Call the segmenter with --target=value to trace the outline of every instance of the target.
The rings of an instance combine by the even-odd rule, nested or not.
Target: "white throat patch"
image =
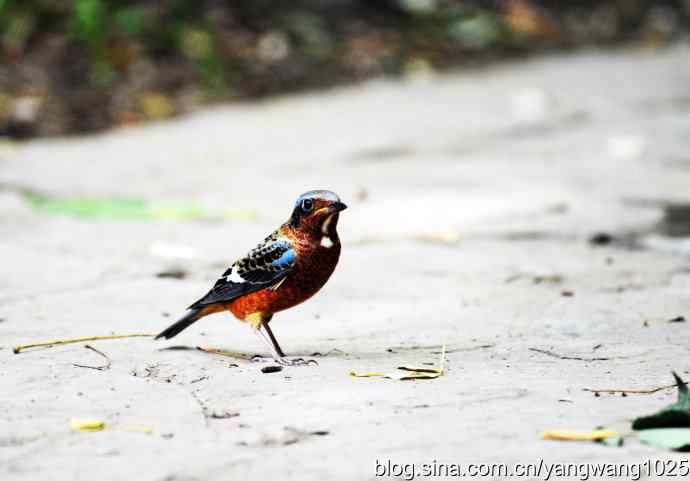
[[[333,245],[334,244],[330,237],[326,235],[323,235],[321,239],[320,244],[321,246],[327,248],[331,248]]]

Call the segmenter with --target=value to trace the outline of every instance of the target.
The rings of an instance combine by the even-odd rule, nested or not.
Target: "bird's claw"
[[[312,359],[279,357],[280,358],[264,357],[259,355],[255,355],[251,358],[251,362],[275,362],[282,366],[306,366],[313,365],[317,366],[319,365],[317,361]]]
[[[256,363],[267,362],[271,362],[275,360],[271,357],[265,357],[258,354],[256,354],[250,358],[250,361]]]
[[[295,358],[291,359],[285,358],[283,357],[275,360],[281,365],[286,366],[305,366],[314,365],[318,366],[318,362],[312,359]]]

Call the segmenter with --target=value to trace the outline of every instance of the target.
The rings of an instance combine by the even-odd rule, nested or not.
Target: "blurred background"
[[[687,38],[690,21],[690,0],[622,0],[567,2],[551,0],[303,0],[287,2],[260,0],[0,0],[0,136],[23,138],[87,133],[176,116],[216,102],[241,101],[315,88],[321,88],[383,76],[423,78],[449,68],[475,66],[503,58],[513,58],[545,51],[624,45],[652,49]]]
[[[548,428],[629,428],[629,420],[675,402],[675,390],[628,396],[595,396],[584,388],[648,389],[670,383],[670,370],[689,380],[690,243],[690,0],[647,1],[453,0],[141,0],[0,0],[0,339],[0,480],[34,481],[43,479],[173,481],[245,479],[373,479],[374,460],[523,463],[540,459],[636,462],[655,453],[626,435],[625,446],[614,448],[592,443],[548,444],[538,434]],[[113,364],[94,368],[96,355],[77,343],[11,354],[15,344],[96,335],[160,332],[211,286],[226,267],[288,218],[298,194],[314,188],[333,189],[349,207],[337,225],[344,246],[337,270],[322,291],[307,302],[277,315],[272,325],[287,354],[319,359],[319,366],[266,374],[245,358],[263,351],[263,343],[229,315],[210,316],[167,344],[143,338],[98,342]],[[420,382],[350,378],[347,372],[393,372],[397,366],[436,366],[444,344],[447,348],[444,376]],[[70,433],[67,420],[76,417],[152,428],[152,435],[113,429],[100,433]],[[245,353],[232,359],[200,352],[195,345]]]

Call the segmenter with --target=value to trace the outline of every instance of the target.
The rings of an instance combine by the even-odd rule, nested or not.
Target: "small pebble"
[[[283,367],[278,365],[268,365],[270,366],[265,366],[261,368],[261,372],[264,373],[273,373],[282,371]]]
[[[589,243],[592,245],[599,246],[607,245],[611,244],[613,240],[613,236],[611,234],[604,232],[594,233],[589,239]]]

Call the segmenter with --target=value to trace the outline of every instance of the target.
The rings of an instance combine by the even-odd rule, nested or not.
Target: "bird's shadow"
[[[333,348],[326,351],[291,351],[285,354],[289,357],[342,359],[345,360],[367,360],[390,359],[415,351],[420,351],[435,355],[441,354],[439,346],[403,346],[390,348],[383,348],[379,351],[365,351],[347,352],[337,348]],[[252,352],[214,347],[215,348],[184,345],[175,345],[158,349],[160,352],[169,351],[193,351],[202,354],[218,355],[246,361],[251,361],[259,358],[270,359],[270,354],[263,352]],[[461,352],[494,347],[493,343],[465,348],[446,349],[446,353]]]
[[[266,358],[270,359],[269,353],[243,351],[231,349],[227,349],[220,347],[207,347],[183,345],[175,345],[158,349],[159,352],[172,351],[191,351],[199,353],[220,355],[247,361],[251,361],[260,358]],[[293,357],[316,358],[324,357],[335,358],[349,358],[350,354],[336,348],[334,348],[324,352],[316,351],[309,351],[291,352],[287,353],[287,357]]]

